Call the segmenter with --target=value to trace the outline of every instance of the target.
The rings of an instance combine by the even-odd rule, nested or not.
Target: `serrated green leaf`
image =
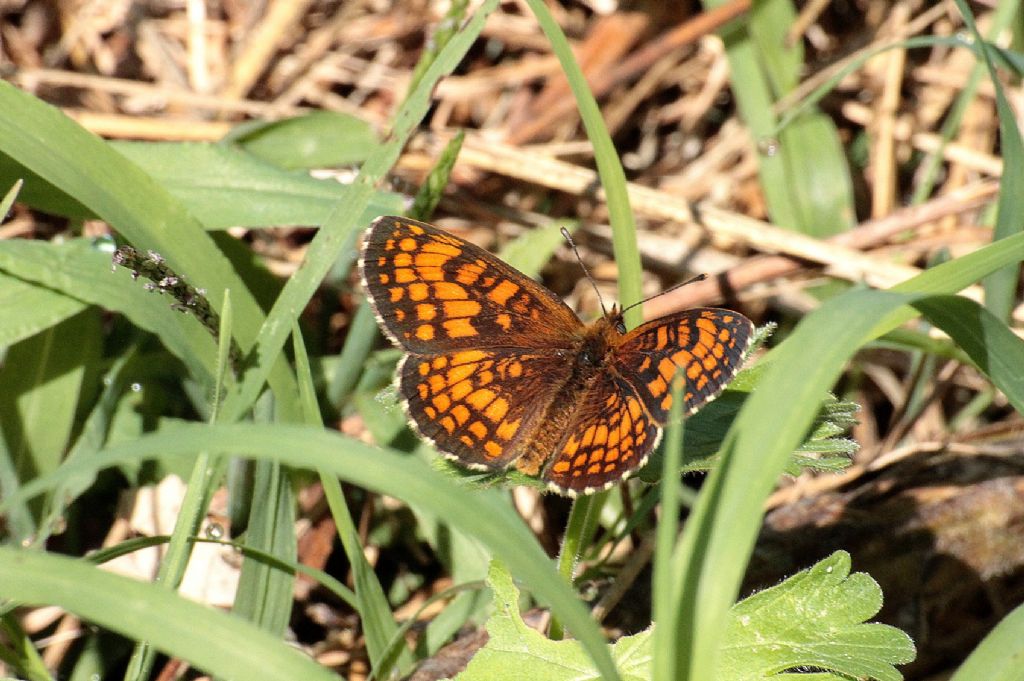
[[[597,680],[601,678],[581,645],[575,641],[553,641],[526,625],[519,612],[519,593],[506,569],[496,561],[491,564],[487,580],[492,590],[494,599],[494,612],[487,623],[488,643],[476,653],[465,670],[455,677],[456,681],[491,681],[496,678],[505,681],[580,681]],[[650,672],[650,631],[622,638],[610,647],[612,658],[624,681],[648,681]]]
[[[751,681],[781,676],[806,677],[780,673],[802,667],[834,671],[842,675],[881,681],[899,681],[903,677],[893,666],[913,661],[916,653],[912,642],[906,634],[891,626],[864,622],[879,612],[883,596],[876,582],[866,573],[850,573],[850,555],[840,551],[778,585],[749,597],[733,607],[723,642],[719,678],[731,681]]]
[[[917,653],[908,635],[891,626],[865,622],[880,610],[883,596],[876,582],[866,573],[850,573],[850,556],[838,551],[811,568],[742,601],[730,610],[717,681],[757,681],[780,678],[819,679],[873,679],[879,681],[898,681],[903,678],[894,666],[912,661]],[[576,641],[552,641],[525,624],[519,612],[519,593],[507,571],[498,563],[493,562],[487,579],[494,595],[494,611],[487,623],[489,641],[474,656],[465,670],[454,679],[458,681],[487,681],[498,678],[511,681],[583,681],[599,678],[587,656]],[[651,628],[638,634],[621,638],[608,648],[623,679],[651,679]],[[813,675],[785,673],[800,668],[821,670]]]

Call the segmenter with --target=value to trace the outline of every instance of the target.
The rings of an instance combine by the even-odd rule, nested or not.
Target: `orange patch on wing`
[[[477,362],[488,356],[485,352],[478,350],[465,350],[456,353],[452,359],[452,364],[455,365]]]
[[[432,393],[434,394],[438,394],[444,390],[447,385],[443,377],[437,374],[433,374],[427,379]]]
[[[663,394],[667,388],[667,384],[664,378],[660,375],[647,385],[649,391],[653,396],[657,397]]]
[[[416,311],[417,319],[424,321],[429,321],[434,319],[437,313],[436,309],[432,304],[426,303],[416,305]]]
[[[514,436],[518,429],[522,419],[518,419],[515,421],[504,421],[496,428],[496,435],[503,440],[508,441]]]
[[[488,441],[484,444],[484,448],[488,456],[492,458],[496,458],[502,454],[503,448],[497,443],[493,441]]]
[[[417,281],[417,278],[413,270],[406,268],[400,268],[395,270],[394,274],[396,283],[403,284],[409,284]]]
[[[503,330],[508,331],[511,326],[511,317],[507,314],[503,313],[495,316],[495,323],[503,329]]]
[[[467,291],[461,286],[455,283],[442,281],[433,283],[434,296],[440,300],[464,300],[468,298]]]
[[[393,259],[393,266],[405,268],[412,265],[413,259],[410,253],[403,252],[395,255]]]
[[[505,305],[510,298],[520,290],[520,286],[509,280],[501,280],[492,290],[487,293],[488,298],[500,305]]]
[[[469,419],[470,415],[469,409],[463,404],[456,404],[451,410],[451,414],[460,426],[464,424]]]
[[[414,301],[421,301],[426,299],[429,295],[429,289],[427,285],[421,282],[414,282],[409,285],[408,290],[410,299]]]
[[[448,259],[462,255],[462,249],[451,244],[435,241],[426,244],[421,247],[422,252],[444,255]]]
[[[463,380],[452,385],[450,389],[450,393],[453,400],[460,401],[473,391],[472,384],[467,380]]]
[[[676,372],[676,365],[668,358],[663,358],[659,361],[658,370],[661,376],[667,381],[672,379]]]
[[[715,322],[711,320],[704,317],[702,317],[696,320],[695,324],[700,330],[708,332],[714,334],[718,332],[718,328],[715,323]]]
[[[469,318],[457,318],[455,319],[449,319],[442,322],[444,328],[448,338],[470,337],[478,335],[478,333],[471,323]]]
[[[416,254],[414,261],[417,268],[435,268],[440,267],[449,261],[450,257],[437,253],[425,252],[426,248]],[[397,261],[399,256],[394,259]]]
[[[435,396],[432,400],[432,404],[438,411],[443,412],[447,410],[451,406],[451,401],[449,397],[443,393]]]
[[[661,349],[667,347],[668,343],[668,334],[666,326],[662,325],[662,326],[657,327],[656,334],[656,348]]]
[[[444,429],[450,434],[453,434],[456,427],[455,421],[450,416],[446,416],[439,421],[439,422]]]
[[[484,411],[484,415],[491,421],[494,423],[498,423],[505,417],[508,412],[509,406],[508,402],[503,398],[498,397],[491,402]]]
[[[473,300],[456,300],[454,301],[444,301],[443,306],[445,316],[449,318],[473,317],[479,314],[481,310],[481,304]]]
[[[417,249],[417,242],[412,238],[406,237],[401,240],[398,244],[399,248],[403,251],[411,252]]]
[[[488,431],[487,427],[481,421],[475,421],[468,426],[468,430],[479,440],[482,440],[487,435]]]
[[[429,341],[433,339],[435,334],[435,331],[433,326],[429,324],[423,324],[416,328],[415,334],[417,339],[423,341]]]
[[[473,392],[466,397],[466,402],[477,411],[483,411],[496,398],[496,394],[492,391],[484,387]]]
[[[476,369],[477,364],[458,364],[450,368],[446,374],[446,378],[449,384],[455,384],[463,381],[474,373]]]

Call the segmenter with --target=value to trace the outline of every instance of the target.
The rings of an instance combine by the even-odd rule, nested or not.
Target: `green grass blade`
[[[37,479],[24,487],[21,494],[0,500],[0,513],[18,499],[54,488],[65,481],[122,462],[158,458],[174,462],[202,451],[214,454],[237,454],[256,459],[274,460],[291,467],[319,470],[382,494],[393,496],[427,511],[480,542],[507,565],[515,576],[531,589],[536,597],[550,606],[594,658],[605,677],[615,677],[605,640],[572,589],[557,575],[550,560],[529,529],[504,499],[459,488],[419,459],[388,450],[375,448],[321,429],[286,425],[215,425],[191,424],[176,426],[125,444],[115,445],[89,459],[72,461],[45,479]]]
[[[64,457],[75,422],[76,411],[82,394],[87,366],[95,366],[100,357],[100,321],[96,309],[88,309],[8,348],[0,369],[0,434],[0,487],[6,495],[11,494],[24,482],[56,470]],[[19,508],[8,520],[8,529],[16,542],[34,541],[43,511],[42,505],[34,504]]]
[[[993,63],[991,48],[983,39],[964,0],[957,0],[957,5],[975,40],[975,47],[981,54],[995,92],[1000,134],[1000,146],[1004,162],[993,240],[997,241],[1021,232],[1024,227],[1021,217],[1024,213],[1024,146],[1013,108],[1009,104]],[[1004,268],[987,276],[984,282],[986,306],[1001,319],[1008,319],[1014,305],[1020,270],[1019,264]],[[1005,2],[999,3],[1010,16],[1017,16],[1019,2]]]
[[[225,403],[225,414],[228,420],[235,420],[251,405],[271,371],[273,359],[279,356],[290,331],[292,321],[297,319],[326,274],[344,251],[354,252],[356,230],[361,226],[360,215],[374,193],[374,188],[397,159],[403,146],[429,108],[431,93],[438,80],[453,70],[481,31],[485,19],[496,6],[496,0],[488,0],[459,33],[452,38],[427,70],[418,86],[409,94],[396,115],[391,135],[376,153],[364,163],[351,189],[349,201],[336,207],[313,239],[302,266],[291,276],[275,302],[274,306],[260,330],[255,349],[256,365],[247,372],[237,391],[231,393]]]
[[[150,640],[160,651],[185,660],[219,678],[258,681],[289,679],[337,681],[338,677],[281,641],[239,618],[190,601],[154,584],[141,582],[107,572],[83,561],[50,554],[0,547],[0,596],[29,604],[50,604],[57,605],[87,620],[128,637]]]
[[[616,263],[619,269],[619,299],[624,306],[637,302],[642,299],[641,282],[642,269],[636,239],[635,223],[629,202],[625,175],[613,143],[605,125],[596,101],[589,89],[584,76],[560,27],[541,0],[527,0],[567,78],[588,137],[593,148],[598,172],[605,194],[613,236],[613,246]],[[642,310],[635,308],[626,314],[627,326],[634,327],[642,321]]]
[[[58,324],[62,321],[82,311],[86,306],[82,301],[40,286],[36,286],[28,282],[0,271],[0,348],[16,344]],[[3,269],[3,248],[4,244],[0,244],[0,270]]]
[[[783,128],[778,126],[774,107],[777,100],[791,91],[797,84],[802,58],[801,46],[786,47],[785,36],[796,15],[791,0],[765,0],[754,5],[746,17],[729,25],[722,31],[731,73],[730,83],[741,119],[748,127],[761,152],[758,159],[760,183],[773,222],[784,227],[815,235],[835,234],[851,227],[854,219],[853,192],[844,150],[832,120],[815,114],[809,104],[803,111],[807,119]],[[707,8],[723,6],[725,0],[704,0]]]
[[[678,376],[673,383],[673,397],[665,436],[666,440],[661,485],[661,515],[655,531],[656,537],[652,583],[653,593],[653,620],[658,623],[653,632],[653,647],[652,678],[656,681],[670,681],[676,678],[681,665],[675,643],[676,619],[680,612],[675,606],[673,594],[678,585],[674,577],[673,545],[677,542],[681,501],[679,476],[676,472],[681,468],[683,457],[683,423],[681,409],[681,381]]]
[[[389,645],[398,629],[382,586],[367,559],[361,545],[358,531],[351,515],[338,479],[329,471],[321,469],[318,473],[344,550],[352,570],[356,602],[356,609],[359,613],[368,654],[372,668],[383,672],[395,665],[404,672],[411,664],[413,658],[405,648]],[[317,402],[308,355],[297,322],[293,326],[293,347],[300,390],[300,400],[303,407],[303,423],[315,427],[324,427]],[[358,373],[357,369],[351,372],[353,383]],[[369,322],[375,326],[371,310]],[[349,338],[346,349],[353,343]]]
[[[948,311],[948,298],[880,291],[854,291],[832,299],[801,322],[791,336],[771,354],[771,361],[757,390],[752,392],[724,443],[722,460],[703,488],[678,553],[686,566],[679,578],[682,585],[676,606],[687,609],[677,638],[681,657],[689,666],[682,678],[697,679],[713,678],[724,612],[734,600],[761,521],[762,503],[790,455],[803,438],[822,399],[850,357],[879,323],[907,304],[919,304],[933,312],[936,307],[943,312],[931,321],[949,326],[949,332],[959,338],[996,336],[989,317],[977,317],[976,325],[960,319],[959,325],[946,323],[959,311]],[[994,364],[977,342],[969,341],[964,348],[979,366],[993,368],[993,379],[1003,383],[1017,381],[1012,364]],[[1020,340],[1014,340],[1008,363],[1021,356]],[[1007,329],[996,342],[1006,342]]]
[[[106,221],[137,248],[159,252],[176,271],[195,285],[210,290],[213,308],[220,309],[220,292],[230,289],[235,294],[236,315],[235,326],[242,349],[250,347],[263,320],[263,315],[256,301],[211,238],[185,208],[151,178],[105,142],[82,128],[56,109],[0,80],[0,156],[23,166]],[[267,374],[275,391],[283,395],[295,394],[294,383],[284,363],[277,363]],[[200,328],[186,327],[186,333],[206,335]]]
[[[975,681],[981,679],[988,681],[1021,681],[1024,677],[1024,609],[1024,605],[1020,605],[1003,618],[999,623],[970,654],[949,681]]]

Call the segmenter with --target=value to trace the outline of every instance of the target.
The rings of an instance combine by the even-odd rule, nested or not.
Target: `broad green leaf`
[[[306,681],[337,681],[338,677],[278,638],[237,617],[190,601],[157,584],[141,582],[104,571],[84,561],[40,552],[0,547],[0,597],[27,604],[56,605],[88,621],[133,639],[148,639],[158,649],[169,655],[180,658],[219,678],[252,681],[278,681],[282,679],[302,679]]]
[[[283,170],[242,150],[215,144],[191,143],[145,143],[119,142],[112,146],[149,174],[186,207],[209,231],[234,226],[257,227],[287,225],[303,225],[318,226],[325,221],[333,208],[348,199],[352,188],[333,180],[319,180],[306,174]],[[362,212],[359,221],[368,222],[380,215],[402,210],[401,195],[388,192],[376,192]]]
[[[370,124],[356,116],[334,111],[314,111],[304,115],[270,122],[260,121],[238,126],[222,142],[238,145],[254,156],[284,169],[308,169],[344,166],[364,161],[377,147],[379,142]]]
[[[949,681],[974,681],[981,679],[988,681],[1021,681],[1024,677],[1024,605],[1020,605],[1008,614],[982,641],[974,650]]]
[[[865,573],[850,574],[850,556],[838,551],[811,568],[736,604],[729,612],[716,681],[759,681],[784,678],[850,679],[898,681],[903,677],[894,667],[914,660],[915,646],[905,633],[888,625],[865,622],[879,611],[883,598],[877,583]],[[456,681],[487,681],[494,679],[552,681],[583,681],[600,678],[579,644],[574,641],[553,641],[526,625],[519,612],[519,592],[505,568],[495,561],[489,570],[488,583],[493,591],[494,611],[486,625],[490,640],[475,655]],[[638,634],[621,638],[608,648],[624,680],[649,681],[652,672],[651,643],[652,628]],[[820,674],[809,677],[796,671],[810,668],[821,670]]]
[[[608,678],[615,672],[598,631],[575,594],[555,572],[552,563],[524,522],[505,501],[499,502],[489,495],[476,495],[457,488],[416,457],[374,447],[323,429],[277,424],[271,426],[255,424],[219,425],[181,424],[124,444],[116,445],[87,458],[78,456],[44,479],[38,479],[24,486],[19,494],[0,499],[0,513],[27,496],[59,488],[68,481],[114,465],[148,459],[171,461],[197,457],[196,453],[242,455],[255,459],[274,460],[291,467],[326,471],[346,481],[426,509],[445,522],[480,541],[495,557],[501,559],[541,602],[547,603],[579,640],[581,631],[597,640],[585,644],[590,655],[601,662]]]
[[[114,150],[112,146],[85,130],[57,109],[1,80],[0,83],[0,152],[79,203],[107,222],[137,249],[157,251],[170,266],[196,286],[207,290],[214,308],[218,308],[224,291],[233,290],[236,315],[234,327],[243,350],[250,348],[264,317],[256,301],[231,265],[195,218],[149,175]],[[282,400],[282,408],[292,407],[285,399],[294,394],[294,381],[283,358],[275,353],[260,358],[266,368],[262,375]],[[181,323],[181,333],[188,335],[191,342],[198,342],[193,336],[209,334],[200,328]],[[202,354],[190,359],[198,364]]]
[[[883,596],[876,582],[866,573],[850,574],[850,556],[844,552],[837,552],[809,569],[797,574],[778,585],[745,599],[732,608],[723,640],[718,679],[732,681],[754,681],[784,677],[803,680],[803,674],[781,672],[807,667],[838,672],[838,678],[876,679],[880,681],[898,681],[903,678],[893,665],[911,662],[916,655],[912,640],[903,632],[889,625],[865,622],[880,610]]]
[[[571,233],[576,230],[577,224],[565,225],[553,223],[548,225],[525,232],[509,243],[498,254],[501,259],[531,277],[536,277],[551,258],[555,250],[566,243],[560,231],[563,226]]]
[[[30,337],[68,318],[84,309],[87,305],[82,301],[41,286],[37,286],[3,272],[0,262],[0,347],[8,346]]]
[[[100,351],[100,328],[98,310],[88,309],[8,348],[0,369],[0,487],[6,496],[13,493],[19,485],[56,470],[64,456],[73,427],[87,367],[96,365]],[[37,529],[36,522],[40,519],[41,507],[32,508],[32,521],[21,510],[10,520],[17,540],[27,540]]]
[[[134,325],[154,334],[170,352],[184,362],[194,378],[203,386],[212,388],[215,348],[210,336],[193,317],[171,309],[169,300],[154,293],[145,291],[141,282],[134,281],[128,272],[122,269],[111,272],[111,253],[88,239],[78,239],[60,244],[37,241],[11,240],[0,242],[0,271],[39,285],[31,288],[48,293],[27,292],[30,298],[57,295],[48,291],[57,291],[80,306],[85,302],[125,315]],[[46,312],[25,313],[31,320],[36,313],[43,317],[52,316],[53,310]],[[21,310],[21,303],[12,303],[13,310]],[[6,311],[7,307],[1,307],[0,319]]]
[[[486,645],[476,652],[466,669],[455,677],[456,681],[491,681],[495,679],[506,681],[595,681],[601,678],[589,657],[577,641],[553,641],[526,625],[519,612],[519,591],[513,584],[511,576],[503,566],[494,561],[488,575],[488,582],[493,592],[494,612],[487,623],[489,639]],[[619,639],[609,650],[623,681],[650,681],[650,631]]]

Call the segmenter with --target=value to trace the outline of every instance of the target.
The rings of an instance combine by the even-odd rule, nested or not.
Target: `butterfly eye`
[[[615,320],[614,326],[616,330],[621,334],[626,334],[626,328],[623,319],[620,317]]]

